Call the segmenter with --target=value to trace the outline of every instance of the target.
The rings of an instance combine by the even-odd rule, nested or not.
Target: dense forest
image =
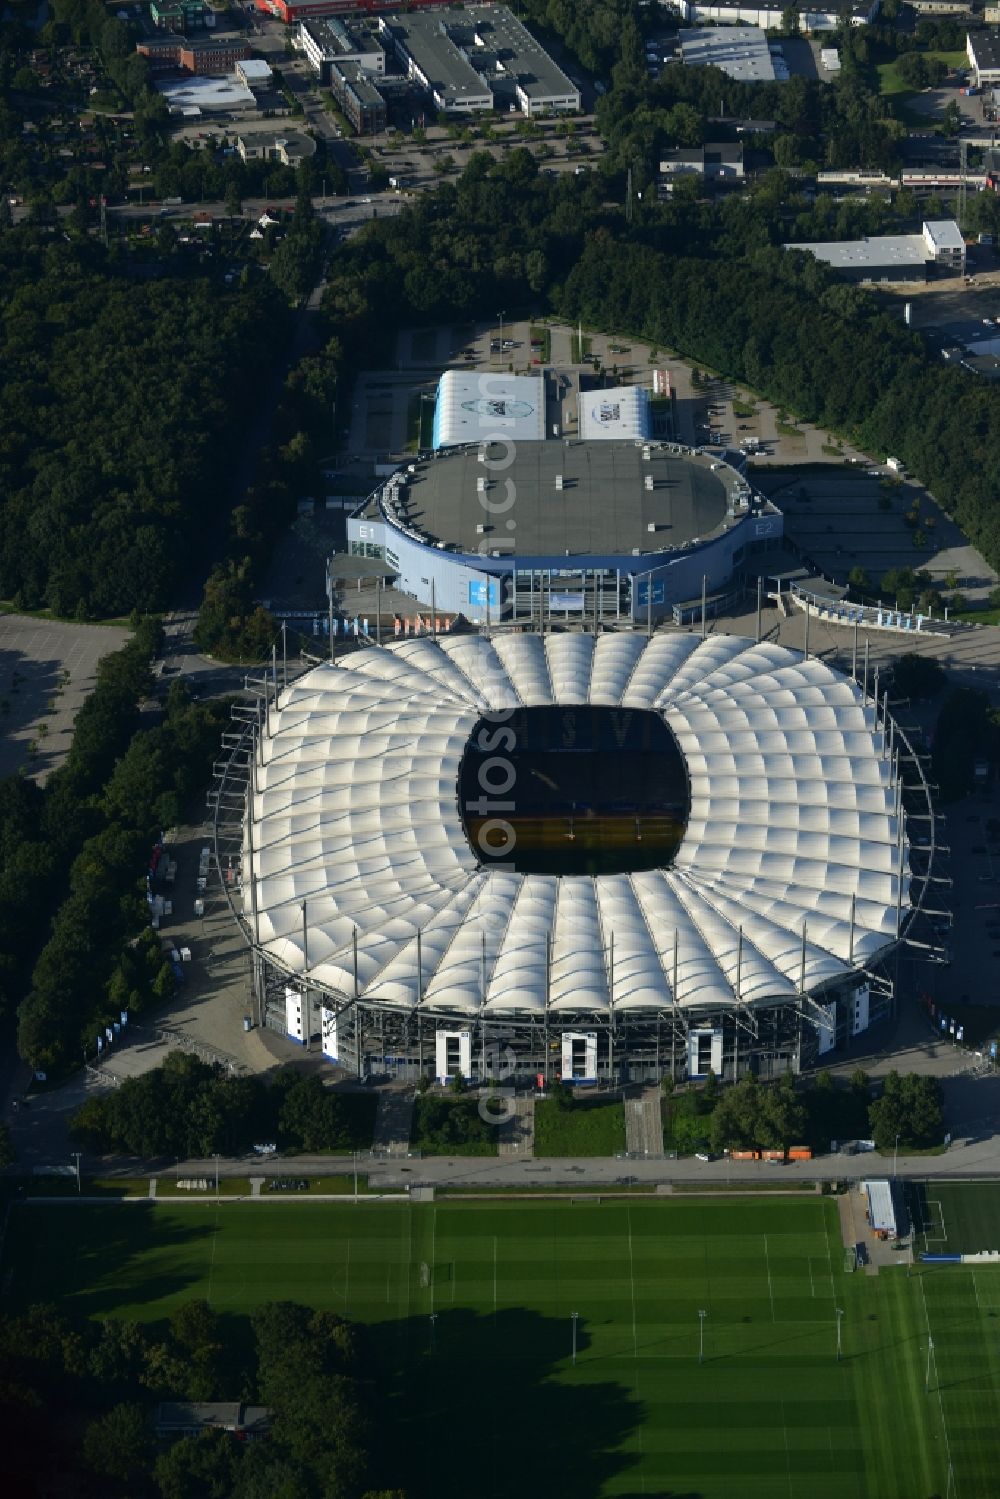
[[[232,467],[246,436],[245,407],[256,391],[259,370],[284,346],[283,307],[266,285],[228,291],[225,297],[206,279],[134,281],[108,266],[99,252],[44,240],[21,228],[0,236],[0,493],[0,595],[24,607],[48,606],[63,615],[107,616],[163,606],[189,569],[212,522],[228,511],[232,497]]]
[[[50,1306],[31,1306],[20,1315],[0,1317],[0,1416],[5,1432],[0,1467],[5,1495],[17,1496],[56,1491],[75,1499],[299,1499],[406,1499],[402,1490],[374,1490],[371,1485],[399,1462],[399,1454],[376,1439],[380,1420],[374,1362],[364,1330],[336,1314],[288,1302],[265,1303],[248,1318],[221,1317],[205,1300],[181,1302],[168,1320],[157,1323],[66,1316]],[[157,1401],[243,1401],[265,1405],[271,1416],[269,1439],[243,1444],[219,1429],[169,1442],[156,1439],[152,1420]]]

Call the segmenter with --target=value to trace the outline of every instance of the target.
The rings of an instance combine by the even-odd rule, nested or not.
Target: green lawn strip
[[[612,1156],[624,1153],[626,1146],[624,1104],[619,1100],[582,1099],[574,1099],[570,1107],[562,1109],[554,1099],[539,1100],[535,1106],[534,1129],[534,1153],[535,1157]]]
[[[532,325],[529,330],[529,339],[532,346],[531,350],[533,357],[537,357],[541,364],[547,364],[551,362],[551,330],[545,326],[536,326]]]
[[[298,1299],[368,1323],[380,1386],[412,1499],[464,1497],[473,1465],[478,1496],[503,1499],[511,1492],[511,1434],[529,1428],[546,1434],[531,1450],[531,1481],[521,1491],[585,1495],[696,1494],[702,1499],[887,1499],[923,1499],[947,1493],[946,1427],[955,1466],[954,1499],[992,1499],[1000,1451],[1000,1371],[991,1313],[1000,1310],[1000,1271],[935,1270],[845,1274],[835,1202],[804,1197],[795,1199],[454,1203],[419,1205],[286,1204],[14,1206],[7,1235],[8,1306],[41,1299],[93,1317],[165,1318],[180,1302],[202,1295],[225,1313],[242,1314],[270,1299]],[[924,1394],[928,1318],[935,1341],[938,1375]],[[427,1434],[447,1422],[448,1461]],[[836,1307],[843,1308],[843,1361],[836,1358]],[[704,1362],[699,1362],[700,1311],[704,1311]],[[578,1362],[571,1362],[575,1310]]]
[[[176,1173],[157,1177],[156,1198],[169,1197],[210,1200],[216,1196],[215,1176],[210,1172],[205,1176],[197,1176],[181,1171],[179,1179]],[[224,1177],[220,1176],[218,1190],[219,1196],[250,1196],[251,1188],[248,1178]],[[186,1188],[179,1185],[185,1180],[190,1181],[207,1182],[206,1188]]]
[[[21,1195],[29,1198],[50,1197],[72,1197],[76,1196],[118,1198],[148,1195],[149,1178],[95,1178],[84,1175],[79,1190],[74,1176],[34,1176],[17,1180],[17,1189]]]

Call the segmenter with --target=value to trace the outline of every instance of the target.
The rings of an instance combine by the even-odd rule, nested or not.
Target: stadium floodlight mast
[[[572,1363],[575,1367],[577,1360],[577,1327],[579,1315],[578,1311],[572,1311],[571,1315],[572,1339]]]
[[[698,1310],[699,1324],[699,1364],[703,1363],[704,1359],[704,1322],[707,1315],[707,1310]]]
[[[841,1327],[844,1310],[839,1307],[835,1308],[837,1321],[836,1323],[837,1335],[837,1362],[841,1361],[842,1357],[842,1338]]]

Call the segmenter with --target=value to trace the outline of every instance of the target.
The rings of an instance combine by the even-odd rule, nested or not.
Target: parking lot
[[[24,767],[28,775],[42,784],[69,752],[75,715],[95,683],[97,665],[102,657],[122,647],[131,632],[126,628],[47,621],[9,613],[0,617],[0,776],[6,776]]]

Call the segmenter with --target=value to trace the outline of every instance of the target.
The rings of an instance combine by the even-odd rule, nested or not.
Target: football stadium
[[[716,448],[691,448],[655,435],[650,392],[636,386],[567,390],[568,377],[554,371],[532,376],[452,371],[441,376],[435,401],[432,448],[387,475],[346,524],[351,554],[385,562],[384,575],[418,603],[463,616],[474,623],[572,621],[651,623],[675,618],[683,604],[728,590],[748,557],[782,545],[783,517],[752,485],[745,472],[745,454]]]
[[[226,887],[252,953],[256,1018],[360,1076],[496,1078],[587,1083],[779,1074],[799,1069],[866,1029],[892,1003],[893,956],[925,899],[934,839],[907,837],[907,818],[931,814],[925,784],[901,768],[905,741],[870,687],[776,643],[681,632],[521,633],[445,634],[361,648],[278,688],[277,672],[234,742],[218,798],[217,855],[239,877]]]

